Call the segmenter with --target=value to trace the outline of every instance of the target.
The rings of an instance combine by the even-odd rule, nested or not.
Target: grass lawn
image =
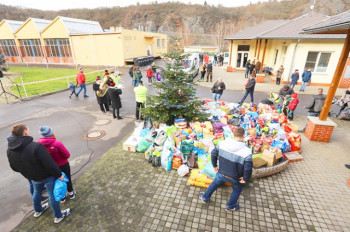
[[[20,67],[10,67],[9,72],[15,72],[22,73],[23,82],[25,83],[45,80],[62,77],[73,76],[68,78],[70,82],[76,83],[76,75],[78,71],[74,69],[56,69],[48,68]],[[66,77],[62,79],[56,80],[39,83],[25,85],[26,91],[28,96],[38,95],[45,93],[54,92],[58,90],[67,89],[68,87],[68,82]],[[92,70],[86,69],[84,71],[86,78],[86,83],[90,83],[96,80],[97,75],[103,76],[104,72],[95,72],[91,74],[85,74],[96,70]],[[19,87],[22,97],[25,97],[25,93],[22,84]],[[18,95],[17,87],[12,85],[11,91]],[[13,82],[21,84],[20,74]]]

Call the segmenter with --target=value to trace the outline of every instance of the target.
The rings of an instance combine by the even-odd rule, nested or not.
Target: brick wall
[[[350,58],[348,58],[347,62],[344,69],[340,82],[338,87],[341,88],[346,88],[350,87],[350,78],[344,79],[344,77],[346,70],[350,65]]]
[[[309,120],[305,131],[305,135],[308,139],[312,141],[325,142],[329,142],[330,139],[334,128],[335,127],[331,126],[317,125],[312,122]]]

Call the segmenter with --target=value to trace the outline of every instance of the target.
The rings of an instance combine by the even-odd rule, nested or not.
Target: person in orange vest
[[[88,97],[88,95],[86,95],[86,86],[85,82],[86,80],[85,76],[83,72],[83,68],[80,68],[76,78],[76,83],[80,85],[80,89],[79,90],[76,94],[77,98],[78,97],[80,93],[84,88],[84,97]]]

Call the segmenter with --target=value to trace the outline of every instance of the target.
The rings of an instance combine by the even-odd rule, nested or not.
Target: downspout
[[[292,68],[294,64],[294,59],[297,47],[301,41],[301,39],[298,39],[298,41],[295,46],[293,53],[292,58],[290,69],[287,81],[287,85],[288,84],[290,83],[290,79],[292,72]]]

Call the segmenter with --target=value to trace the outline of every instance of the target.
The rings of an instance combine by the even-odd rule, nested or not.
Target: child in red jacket
[[[153,72],[151,66],[148,66],[147,70],[146,71],[146,75],[148,79],[148,85],[151,85],[152,84]]]
[[[58,165],[62,172],[64,172],[69,180],[68,184],[67,182],[67,187],[69,194],[70,199],[74,199],[76,194],[76,193],[73,189],[71,178],[70,167],[68,160],[69,156],[70,158],[70,153],[62,143],[62,142],[58,141],[54,135],[53,132],[52,128],[47,126],[44,126],[40,127],[39,132],[41,135],[43,137],[38,139],[38,143],[44,145],[51,156],[56,163]],[[61,201],[61,203],[65,203],[66,197],[64,197]]]
[[[296,109],[299,102],[297,93],[295,93],[291,95],[292,100],[291,101],[288,105],[289,112],[288,115],[288,119],[293,120],[294,114],[295,109]]]

